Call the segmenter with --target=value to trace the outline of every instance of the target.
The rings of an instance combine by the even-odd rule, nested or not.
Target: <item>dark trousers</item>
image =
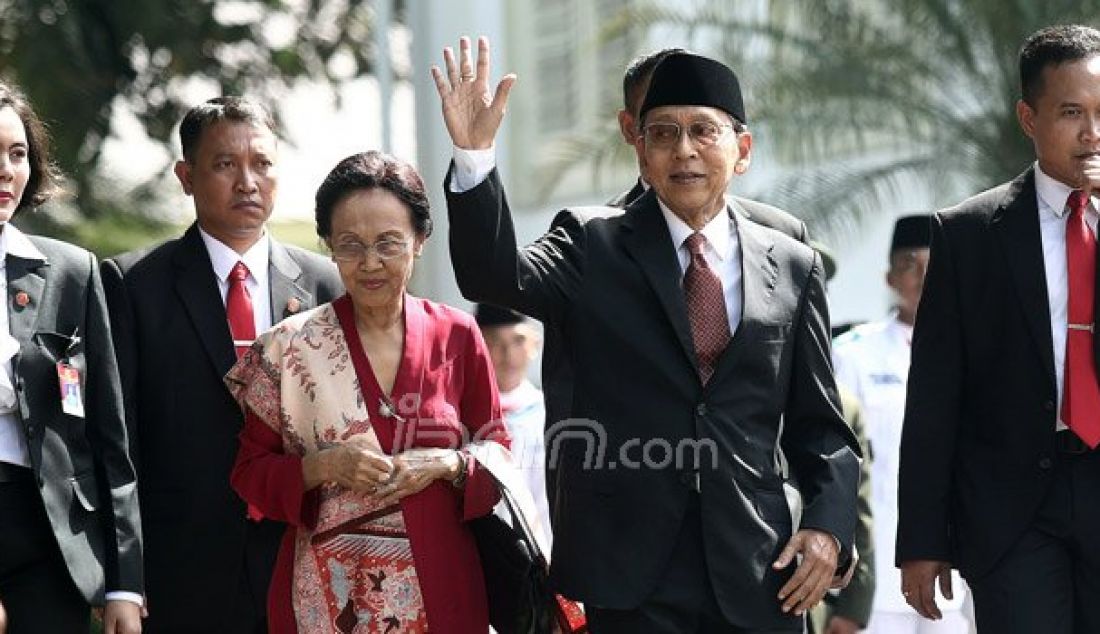
[[[989,574],[973,579],[967,579],[973,594],[978,630],[983,634],[1094,634],[1100,631],[1100,504],[1100,452],[1094,451],[1081,455],[1060,454],[1056,462],[1051,487],[1032,525]]]
[[[150,615],[143,624],[143,633],[148,634],[193,634],[199,627],[204,634],[266,634],[268,630],[266,608],[267,594],[276,555],[278,540],[285,529],[285,524],[265,520],[259,523],[249,521],[245,526],[245,546],[237,576],[236,588],[219,610],[217,619],[206,623],[207,613],[202,611],[187,610],[188,604],[181,600],[180,587],[161,588],[157,591],[172,598],[172,610],[158,609],[156,599],[150,600]]]
[[[652,595],[637,608],[629,610],[610,610],[590,606],[585,609],[591,634],[727,634],[785,634],[803,631],[801,627],[794,630],[766,630],[744,629],[729,623],[723,615],[715,597],[705,559],[699,502],[696,497],[689,506],[665,574]]]
[[[73,582],[56,541],[31,472],[27,470],[26,477],[11,481],[0,481],[0,600],[7,614],[8,634],[57,633],[87,634],[90,623],[90,606]]]

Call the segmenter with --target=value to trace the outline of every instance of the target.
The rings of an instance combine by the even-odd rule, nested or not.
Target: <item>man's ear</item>
[[[1035,122],[1034,120],[1036,114],[1033,108],[1024,100],[1021,99],[1016,102],[1016,116],[1023,131],[1029,138],[1033,138]]]
[[[634,144],[638,134],[635,117],[628,110],[620,109],[617,115],[620,131],[626,144]]]
[[[751,162],[751,153],[753,142],[752,136],[750,132],[746,131],[738,135],[737,141],[738,147],[739,157],[734,166],[734,171],[739,175],[744,174],[748,169]]]
[[[174,172],[182,187],[185,194],[191,196],[193,192],[191,173],[191,165],[185,160],[178,160],[174,166]]]

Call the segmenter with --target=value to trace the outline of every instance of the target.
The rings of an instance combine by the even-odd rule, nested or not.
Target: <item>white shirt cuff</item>
[[[122,600],[137,604],[141,608],[144,604],[144,600],[141,594],[125,591],[113,591],[105,593],[105,601],[111,601]]]
[[[453,151],[454,169],[450,185],[451,193],[461,193],[471,190],[485,180],[488,175],[495,167],[495,146],[482,150],[468,150],[455,146]]]

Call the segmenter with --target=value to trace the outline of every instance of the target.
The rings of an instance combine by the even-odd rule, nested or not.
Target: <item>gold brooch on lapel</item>
[[[14,298],[14,302],[18,307],[23,308],[30,304],[30,297],[25,291],[20,291],[15,294]]]
[[[301,302],[297,297],[292,297],[288,299],[286,307],[287,312],[294,314],[300,311],[302,307]]]

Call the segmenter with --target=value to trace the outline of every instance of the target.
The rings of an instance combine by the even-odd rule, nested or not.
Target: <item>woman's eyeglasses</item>
[[[345,262],[360,262],[366,260],[370,252],[374,251],[379,259],[384,260],[396,258],[408,254],[410,242],[406,240],[385,239],[371,244],[364,244],[357,242],[349,242],[336,244],[332,248],[333,257],[338,261]]]

